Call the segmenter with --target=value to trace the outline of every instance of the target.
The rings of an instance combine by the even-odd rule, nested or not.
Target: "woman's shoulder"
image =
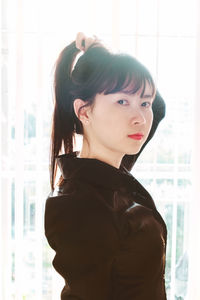
[[[63,180],[61,184],[56,187],[53,192],[48,195],[46,201],[46,206],[55,206],[59,209],[63,210],[67,209],[68,210],[75,210],[75,212],[82,211],[83,213],[86,209],[91,212],[96,209],[100,212],[102,210],[108,209],[108,206],[105,205],[105,201],[103,201],[101,193],[93,186],[84,181],[74,180]]]
[[[113,211],[109,205],[107,205],[105,200],[99,192],[98,194],[98,190],[88,184],[84,184],[81,182],[76,181],[72,181],[66,181],[59,187],[47,196],[45,206],[45,216],[46,224],[50,222],[47,221],[51,219],[54,224],[61,224],[70,228],[73,224],[82,228],[96,227],[96,229],[101,227],[102,233],[106,227],[108,231],[113,225],[112,218]]]
[[[118,247],[119,240],[117,232],[113,222],[112,215],[106,206],[102,205],[102,202],[98,200],[99,195],[92,190],[76,186],[78,188],[69,190],[64,193],[53,193],[49,194],[46,200],[45,211],[45,234],[51,246],[55,249],[64,244],[68,245],[75,243],[80,245],[85,243],[91,246],[94,245],[104,249],[105,253],[114,253]]]

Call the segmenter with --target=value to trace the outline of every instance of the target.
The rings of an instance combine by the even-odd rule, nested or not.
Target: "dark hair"
[[[50,159],[50,179],[52,191],[54,189],[54,185],[57,169],[56,157],[60,154],[62,147],[64,147],[64,152],[69,153],[73,152],[75,133],[83,134],[83,128],[81,123],[74,113],[73,102],[77,97],[85,101],[85,105],[91,105],[97,93],[101,93],[108,94],[122,91],[129,94],[134,94],[142,87],[141,95],[144,94],[146,81],[152,86],[152,95],[155,95],[155,86],[151,75],[147,69],[136,59],[130,55],[122,53],[112,53],[99,42],[93,43],[78,59],[73,70],[75,59],[80,50],[76,48],[74,41],[62,50],[56,62],[55,68],[54,85],[54,91],[55,103],[52,124]],[[133,163],[133,159],[131,155],[126,155],[122,161],[129,171]]]

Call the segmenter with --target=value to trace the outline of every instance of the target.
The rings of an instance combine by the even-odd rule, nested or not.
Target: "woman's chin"
[[[142,145],[141,147],[139,147],[135,149],[131,149],[125,153],[127,154],[125,155],[134,155],[138,154],[141,149]]]

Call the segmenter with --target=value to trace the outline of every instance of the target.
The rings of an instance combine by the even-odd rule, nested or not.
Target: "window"
[[[98,36],[114,49],[127,52],[135,56],[149,68],[155,78],[158,88],[166,102],[167,108],[166,118],[162,121],[153,139],[146,148],[132,171],[134,175],[151,193],[161,214],[167,223],[168,233],[166,275],[166,284],[168,300],[199,299],[200,295],[195,264],[200,265],[198,258],[198,246],[194,249],[191,245],[198,245],[200,239],[198,235],[199,219],[197,212],[198,205],[193,197],[193,174],[199,175],[198,171],[192,172],[193,145],[191,134],[199,125],[194,113],[194,106],[200,108],[196,101],[196,66],[200,66],[199,58],[196,57],[198,42],[196,10],[198,12],[198,0],[156,0],[74,1],[1,0],[2,20],[1,32],[2,38],[1,101],[0,140],[1,166],[0,171],[1,216],[0,229],[1,236],[0,263],[2,271],[0,277],[2,299],[47,300],[58,299],[65,282],[53,268],[51,263],[55,253],[50,248],[44,236],[43,216],[45,201],[50,191],[48,167],[49,159],[50,126],[52,115],[52,78],[53,66],[59,52],[74,39],[78,31],[89,32]]]

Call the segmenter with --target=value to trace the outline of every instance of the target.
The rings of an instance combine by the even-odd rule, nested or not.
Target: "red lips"
[[[137,140],[138,140],[142,139],[144,135],[140,133],[135,133],[137,134],[129,135],[127,136],[131,138]]]

